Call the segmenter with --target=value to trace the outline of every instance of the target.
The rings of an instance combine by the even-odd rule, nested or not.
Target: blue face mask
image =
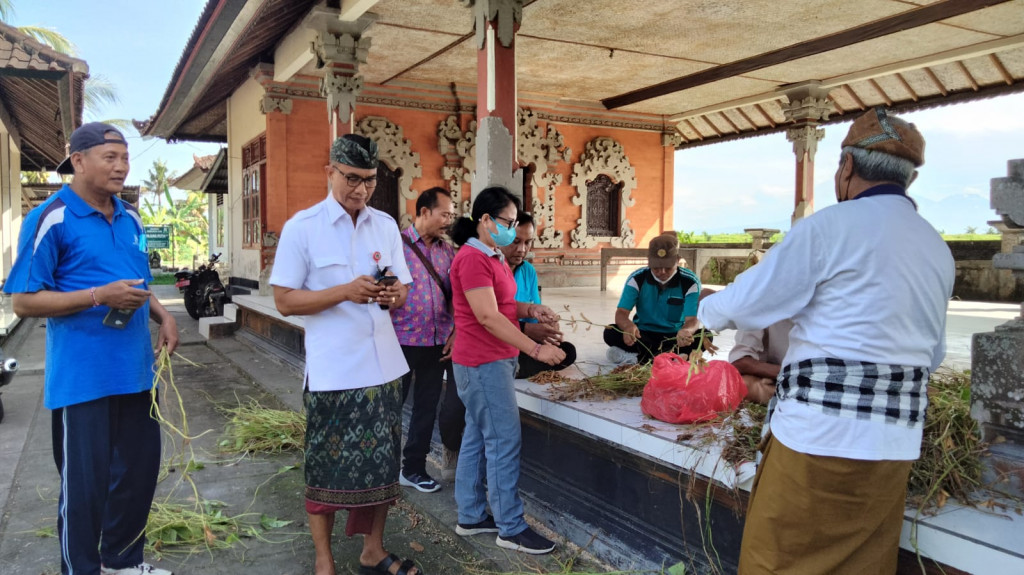
[[[491,231],[490,235],[492,239],[498,247],[504,247],[513,243],[516,236],[516,232],[515,228],[507,227],[495,220],[497,231],[497,233]]]

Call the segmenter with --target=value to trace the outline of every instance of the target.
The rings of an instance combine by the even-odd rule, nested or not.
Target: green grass
[[[174,285],[175,281],[175,276],[172,274],[161,274],[159,275],[155,275],[152,282],[149,283],[149,285]]]
[[[947,241],[1001,241],[1001,234],[964,234],[942,234],[943,239]]]
[[[745,243],[748,244],[752,242],[752,236],[748,234],[744,233],[710,234],[703,232],[683,232],[679,234],[681,244],[699,244],[710,243],[715,244],[724,243],[741,244]],[[780,241],[785,233],[777,233],[772,236],[771,242],[776,243]]]
[[[679,234],[681,244],[735,244],[752,243],[752,238],[749,234],[741,233],[709,234],[705,232],[683,232]],[[972,234],[964,233],[962,234],[942,234],[942,238],[947,241],[1001,241],[1001,234]],[[771,243],[778,243],[785,234],[777,233],[771,237]]]

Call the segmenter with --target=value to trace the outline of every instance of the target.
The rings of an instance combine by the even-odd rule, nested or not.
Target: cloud
[[[977,101],[961,105],[947,106],[909,114],[904,117],[916,124],[923,133],[945,133],[969,136],[997,133],[1007,133],[1024,132],[1024,115],[1021,111],[1024,107],[1024,94],[1016,94],[1008,96]]]

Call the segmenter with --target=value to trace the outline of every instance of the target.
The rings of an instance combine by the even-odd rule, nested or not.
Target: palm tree
[[[161,198],[166,194],[169,199],[169,184],[177,175],[169,172],[165,161],[158,158],[153,163],[153,165],[148,174],[148,178],[142,182],[142,189],[139,194],[149,192],[155,195],[158,209],[162,208]]]

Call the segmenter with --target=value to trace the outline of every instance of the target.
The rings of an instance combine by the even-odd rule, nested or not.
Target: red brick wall
[[[572,166],[579,159],[587,142],[598,137],[612,137],[622,145],[636,173],[637,185],[631,194],[636,204],[626,211],[640,247],[661,231],[672,228],[672,149],[661,146],[661,137],[658,133],[569,124],[555,124],[573,153],[570,161],[557,164],[556,171],[562,175],[562,182],[556,190],[556,228],[564,233],[567,248],[570,235],[582,209],[571,202],[576,190],[571,184]],[[279,233],[285,221],[295,213],[320,201],[326,194],[326,179],[323,167],[328,163],[328,125],[324,101],[294,99],[291,114],[272,113],[267,116],[268,175],[267,230]],[[401,127],[414,152],[419,154],[422,176],[413,180],[413,189],[419,191],[434,186],[446,186],[441,174],[445,160],[437,150],[437,127],[450,113],[419,110],[361,106],[357,109],[357,121],[368,116],[382,116]],[[405,205],[409,214],[414,213],[414,199]],[[601,246],[584,252],[596,256]],[[465,183],[462,188],[468,193],[471,185]]]

